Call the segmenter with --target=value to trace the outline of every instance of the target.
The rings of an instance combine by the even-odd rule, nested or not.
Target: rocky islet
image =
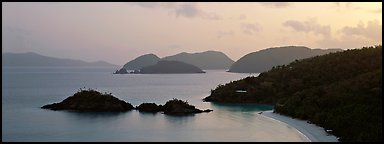
[[[59,103],[55,103],[42,106],[41,108],[45,109],[58,110],[70,110],[82,112],[122,112],[129,111],[135,109],[141,112],[150,112],[154,113],[158,112],[162,112],[169,115],[186,115],[205,112],[209,112],[213,111],[209,109],[202,110],[195,108],[196,107],[187,103],[189,102],[176,99],[168,100],[165,105],[158,105],[154,103],[143,103],[138,106],[134,107],[131,104],[119,99],[115,97],[110,93],[104,93],[104,94],[92,89],[85,90],[79,89],[81,90]]]

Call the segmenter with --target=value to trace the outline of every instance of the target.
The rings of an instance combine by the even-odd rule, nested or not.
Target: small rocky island
[[[165,105],[158,105],[154,103],[143,103],[136,107],[134,107],[130,104],[111,95],[111,93],[108,94],[106,93],[103,94],[95,90],[90,89],[86,90],[79,89],[81,90],[59,103],[55,103],[47,105],[40,107],[44,109],[59,110],[71,110],[83,112],[122,112],[129,111],[135,109],[141,112],[162,112],[169,115],[185,115],[197,113],[208,112],[213,111],[209,109],[205,110],[196,109],[194,105],[189,105],[188,102],[176,99],[168,100]]]
[[[196,66],[186,63],[178,61],[159,61],[154,65],[148,66],[141,69],[139,73],[146,74],[164,74],[181,73],[205,73],[205,72]]]
[[[62,101],[63,102],[50,104],[40,107],[44,109],[59,110],[73,110],[77,111],[98,112],[120,112],[129,111],[135,108],[130,104],[111,95],[110,92],[108,95],[107,93],[103,94],[95,90],[90,89],[86,90],[79,89],[81,90],[78,92]]]
[[[173,100],[170,100],[163,106],[164,114],[175,115],[183,115],[196,113],[209,112],[214,111],[209,109],[204,110],[196,109],[195,106],[191,105],[188,104],[188,102],[176,99],[171,99]]]
[[[117,70],[112,74],[128,74],[128,72],[124,67],[119,70]]]
[[[202,110],[195,108],[195,106],[188,104],[188,102],[176,99],[172,99],[172,100],[167,101],[165,105],[157,105],[154,103],[143,103],[135,108],[141,112],[154,112],[152,113],[161,112],[161,110],[164,114],[173,115],[185,115],[197,113],[208,112],[214,111],[209,109],[203,110]]]
[[[136,110],[139,110],[141,112],[150,112],[154,113],[158,112],[163,111],[163,107],[162,105],[158,105],[154,103],[143,103],[136,107]]]
[[[121,69],[116,71],[114,74],[159,74],[173,74],[192,73],[205,73],[203,70],[198,67],[184,62],[176,61],[169,61],[161,60],[163,61],[158,61],[156,64],[148,66],[128,72],[127,71],[125,68],[121,68]]]

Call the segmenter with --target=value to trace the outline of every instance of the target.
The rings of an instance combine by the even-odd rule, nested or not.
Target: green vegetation
[[[223,85],[219,85],[216,89],[211,90],[211,95],[203,100],[208,101],[235,103],[252,103],[271,104],[275,105],[275,112],[310,121],[318,125],[331,130],[333,134],[339,137],[341,141],[382,141],[382,46],[366,47],[359,49],[347,50],[295,61],[287,65],[283,65],[275,67],[266,72],[261,73],[258,77],[249,77]]]

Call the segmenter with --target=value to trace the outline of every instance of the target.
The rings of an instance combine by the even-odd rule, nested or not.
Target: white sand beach
[[[310,124],[306,122],[308,121],[296,119],[286,116],[275,113],[271,110],[267,111],[264,111],[260,114],[262,115],[272,119],[275,120],[288,124],[288,125],[293,127],[296,129],[306,137],[309,141],[314,142],[338,142],[337,137],[326,133],[324,129],[324,128],[318,126],[314,124]]]

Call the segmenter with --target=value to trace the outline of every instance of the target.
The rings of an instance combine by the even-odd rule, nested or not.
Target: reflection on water
[[[67,116],[74,118],[83,119],[116,119],[116,117],[118,117],[127,113],[128,112],[83,112],[68,110],[62,110],[64,111],[59,111],[61,112]]]
[[[254,112],[261,111],[272,110],[274,106],[270,105],[252,104],[238,104],[222,103],[218,103],[212,102],[210,103],[212,107],[218,110],[232,111],[247,112]]]
[[[140,112],[140,115],[143,116],[154,116],[158,114],[162,114],[159,112],[147,112],[143,111],[141,112],[137,110],[135,111]]]
[[[167,123],[168,124],[174,126],[182,125],[186,123],[190,123],[194,121],[195,119],[195,114],[185,115],[181,116],[173,115],[167,115],[163,114],[165,119]]]

